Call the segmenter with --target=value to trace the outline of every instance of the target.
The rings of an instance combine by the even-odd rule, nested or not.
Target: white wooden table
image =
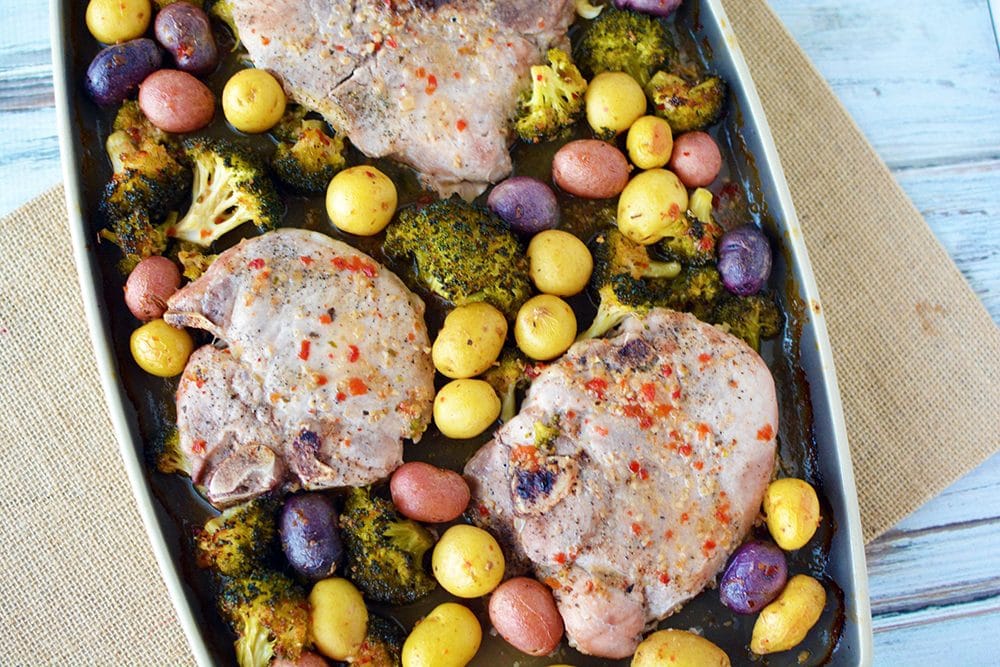
[[[1000,321],[1000,48],[993,18],[1000,22],[1000,0],[991,9],[989,0],[771,0],[773,6],[847,107],[984,302],[995,321]],[[868,547],[877,665],[1000,665],[1000,458],[997,454]],[[6,213],[61,180],[53,103],[46,3],[0,0],[0,214]]]

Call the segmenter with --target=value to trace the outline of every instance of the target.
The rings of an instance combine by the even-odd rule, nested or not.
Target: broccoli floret
[[[224,577],[217,605],[238,637],[235,646],[238,664],[242,667],[267,667],[275,654],[294,661],[308,645],[309,609],[305,592],[290,578],[278,572],[261,570],[240,578]]]
[[[716,244],[722,233],[722,229],[712,222],[704,223],[696,217],[689,211],[686,216],[688,225],[686,230],[678,235],[666,237],[660,241],[660,248],[665,257],[687,265],[700,266],[716,261]]]
[[[643,316],[655,305],[655,295],[644,280],[634,278],[626,273],[620,273],[612,276],[607,282],[600,285],[597,292],[599,303],[597,312],[589,328],[577,337],[578,341],[599,337],[622,322],[629,315]]]
[[[619,71],[627,73],[644,86],[649,82],[652,71],[672,57],[674,52],[669,36],[661,23],[653,17],[635,12],[613,9],[609,7],[592,23],[579,42],[575,54],[577,62],[590,77],[606,71]]]
[[[344,142],[340,136],[327,134],[327,127],[325,121],[305,118],[307,110],[301,106],[289,110],[273,132],[278,141],[277,148],[271,162],[272,168],[280,180],[299,192],[306,194],[320,194],[326,191],[331,180],[345,165]]]
[[[366,638],[351,661],[352,667],[401,667],[401,657],[402,647],[406,637],[405,633],[399,625],[378,615],[370,614]]]
[[[387,228],[384,251],[391,258],[415,258],[418,280],[433,292],[457,305],[483,301],[495,306],[512,320],[522,304],[532,293],[527,259],[523,247],[505,223],[485,208],[469,204],[457,198],[437,201],[423,208],[410,208],[401,212],[397,220]]]
[[[182,242],[177,254],[177,260],[182,265],[184,277],[193,281],[200,277],[217,258],[218,254],[204,254],[198,247],[193,244]]]
[[[726,96],[726,84],[719,76],[710,76],[695,85],[675,74],[661,71],[656,73],[646,86],[646,92],[654,108],[656,115],[665,118],[675,133],[702,130],[718,121],[722,113]]]
[[[236,50],[240,44],[240,36],[236,25],[230,0],[215,0],[209,8],[209,14],[223,22],[228,28],[233,36],[234,42],[233,50]]]
[[[587,83],[566,52],[558,49],[550,49],[547,54],[549,65],[538,65],[531,68],[531,89],[524,92],[520,99],[514,127],[521,140],[534,143],[558,137],[578,119],[582,111]]]
[[[190,476],[191,471],[188,459],[181,450],[179,430],[172,428],[161,436],[153,452],[153,461],[157,470],[164,474],[181,473]]]
[[[167,231],[170,236],[206,247],[227,232],[251,221],[262,231],[274,228],[282,217],[283,205],[273,183],[258,162],[247,152],[226,141],[200,138],[185,141],[185,151],[194,166],[194,177],[191,206],[183,218]]]
[[[424,571],[423,558],[425,553],[433,544],[433,538],[428,531],[413,521],[401,519],[390,501],[372,496],[365,488],[353,488],[349,491],[341,519],[341,528],[347,556],[347,575],[368,597],[377,602],[395,605],[410,603],[427,595],[435,588],[436,582]]]
[[[151,223],[148,214],[143,210],[139,209],[126,216],[115,219],[111,224],[111,229],[102,229],[99,233],[100,237],[117,244],[124,254],[119,266],[120,271],[125,274],[130,273],[140,261],[149,256],[162,254],[167,249],[168,239],[165,225],[155,225]]]
[[[508,347],[501,353],[497,365],[493,366],[482,375],[482,379],[489,383],[501,398],[502,404],[500,418],[502,422],[509,421],[516,414],[516,395],[517,391],[529,385],[535,373],[531,364],[517,349]]]
[[[232,507],[206,522],[203,528],[196,531],[195,538],[198,566],[204,568],[211,568],[226,576],[244,576],[260,568],[272,552],[275,543],[277,506],[275,501],[265,498],[257,498],[246,503]]]
[[[653,287],[663,295],[657,298],[660,304],[676,310],[688,312],[705,321],[709,321],[719,299],[726,293],[718,271],[714,266],[689,266],[665,286],[658,284]]]
[[[723,299],[718,305],[712,315],[712,321],[725,327],[732,334],[742,339],[755,350],[759,350],[761,339],[777,335],[781,327],[781,313],[775,301],[770,297],[758,294],[753,296],[741,297],[732,296]]]

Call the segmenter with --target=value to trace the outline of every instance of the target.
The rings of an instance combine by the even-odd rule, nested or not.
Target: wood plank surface
[[[904,3],[887,0],[772,0],[772,5],[887,163],[996,321],[1000,321],[1000,56],[997,27],[1000,0],[920,0]],[[999,454],[956,483],[868,547],[876,646],[876,665],[1000,665],[1000,482]],[[0,184],[0,215],[60,181],[47,27],[47,4],[0,0]],[[878,208],[859,193],[859,207]]]

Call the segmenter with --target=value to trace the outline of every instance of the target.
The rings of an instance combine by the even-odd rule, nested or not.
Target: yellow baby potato
[[[113,44],[141,37],[148,29],[152,15],[150,0],[91,0],[87,6],[85,17],[86,25],[93,36],[99,41],[106,44]]]
[[[638,175],[629,182],[620,197],[617,214],[617,224],[622,233],[633,242],[645,245],[650,245],[669,235],[683,220],[688,207],[688,194],[683,184],[672,171],[661,169],[652,169]]]
[[[713,223],[712,214],[713,195],[712,192],[704,188],[699,187],[690,195],[688,209],[701,223],[708,224]]]
[[[471,661],[477,652],[482,640],[482,629],[474,614],[468,608],[456,603],[445,603],[438,606],[416,625],[404,643],[401,656],[403,667],[463,667]]]
[[[666,629],[651,634],[638,646],[631,663],[632,667],[730,667],[730,660],[725,652],[710,641],[691,632],[674,629]]]
[[[645,114],[647,102],[643,88],[630,76],[622,72],[604,72],[596,76],[590,83],[585,94],[585,110],[589,125],[600,138],[609,139],[629,129],[636,120]]]
[[[668,122],[656,116],[643,116],[633,123],[628,132],[626,144],[629,157],[636,166],[643,170],[663,167],[669,162],[673,148],[672,132]]]
[[[501,403],[492,386],[483,380],[469,379],[458,379],[448,383],[437,393],[433,406],[434,421],[441,433],[451,439],[465,439],[475,437],[481,434],[495,422],[500,413]]]
[[[193,349],[193,340],[186,330],[172,327],[162,319],[154,319],[135,330],[130,337],[130,349],[137,364],[146,372],[161,377],[174,377],[182,372]]]
[[[245,69],[233,75],[225,85],[222,96],[223,112],[228,122],[239,131],[252,134],[262,133],[271,129],[284,115],[286,104],[286,97],[280,83],[267,71],[260,69]]]
[[[571,296],[580,292],[586,287],[593,269],[593,259],[585,244],[572,234],[558,230],[546,230],[534,236],[528,246],[527,255],[529,260],[531,277],[538,290],[544,293],[559,296]]]
[[[357,166],[340,171],[332,180],[327,190],[326,209],[331,222],[339,229],[345,232],[361,236],[370,236],[381,232],[390,221],[395,212],[398,200],[396,187],[386,175],[374,167],[366,166]]]
[[[527,356],[537,360],[550,360],[563,354],[574,342],[577,331],[577,322],[571,307],[563,300],[555,296],[544,294],[529,299],[520,309],[515,320],[515,338],[518,346]]]
[[[501,351],[507,335],[508,327],[506,319],[499,310],[488,304],[480,302],[457,307],[447,316],[432,348],[432,357],[435,368],[445,376],[456,379],[473,377],[484,372],[495,362]]]
[[[313,587],[309,596],[310,612],[310,632],[318,649],[326,656],[341,661],[351,658],[358,650],[365,638],[367,632],[368,614],[362,595],[352,583],[346,579],[334,577],[319,581]]]
[[[750,646],[754,653],[765,654],[789,650],[799,645],[819,619],[826,602],[826,592],[822,585],[815,579],[806,575],[796,575],[788,581],[785,588],[776,600],[763,608],[754,625]]]
[[[505,566],[505,560],[501,549],[494,537],[484,530],[470,525],[454,525],[446,531],[435,546],[432,556],[432,570],[435,577],[444,589],[453,595],[464,598],[476,598],[490,593],[502,582]]]
[[[778,546],[787,551],[796,550],[808,543],[817,530],[820,520],[820,509],[817,495],[813,487],[803,480],[794,478],[782,478],[771,483],[765,493],[763,504],[768,530]]]

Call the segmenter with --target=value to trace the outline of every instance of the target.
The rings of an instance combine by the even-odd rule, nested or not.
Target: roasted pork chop
[[[390,156],[414,167],[425,184],[445,196],[456,192],[470,198],[510,173],[510,120],[531,66],[540,62],[546,49],[562,40],[575,14],[572,0],[355,0],[314,1],[302,0],[232,0],[233,15],[242,40],[256,66],[278,74],[293,99],[320,113],[366,155],[375,157]]]
[[[402,461],[402,440],[419,439],[430,419],[434,389],[423,303],[392,273],[356,249],[316,232],[288,229],[267,233],[224,252],[201,278],[179,291],[168,301],[167,323],[205,329],[227,345],[224,350],[208,345],[194,352],[181,378],[176,397],[180,445],[194,479],[211,503],[221,507],[261,494],[281,484],[311,489],[368,484],[388,476]]]
[[[669,614],[704,588],[751,528],[775,464],[775,435],[778,417],[774,382],[763,360],[743,342],[687,314],[655,309],[647,317],[626,319],[614,338],[577,342],[566,355],[543,370],[532,385],[519,414],[500,429],[464,468],[473,489],[473,513],[553,588],[570,643],[587,654],[619,659],[633,654],[645,627]]]

